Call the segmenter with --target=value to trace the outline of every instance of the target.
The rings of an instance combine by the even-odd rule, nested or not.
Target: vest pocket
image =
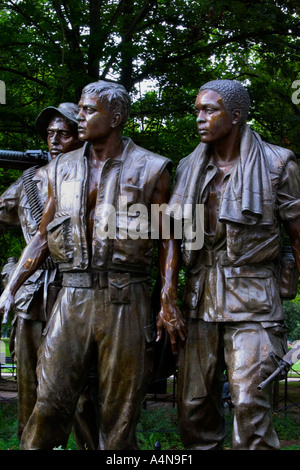
[[[71,242],[72,238],[71,227],[71,215],[59,215],[47,226],[48,236],[48,246],[52,257],[54,261],[61,262],[66,262],[70,261],[73,257],[73,247]]]
[[[234,313],[263,313],[270,312],[272,308],[272,294],[273,290],[272,283],[274,280],[272,274],[269,270],[252,267],[240,267],[238,268],[224,267],[225,283],[225,287],[226,305],[229,312]]]

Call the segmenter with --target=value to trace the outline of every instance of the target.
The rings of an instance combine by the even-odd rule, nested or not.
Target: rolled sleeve
[[[20,223],[18,215],[18,209],[22,184],[21,178],[20,178],[10,186],[0,197],[0,226],[2,230],[11,227],[19,227]]]
[[[300,215],[300,170],[298,165],[294,160],[289,160],[285,166],[282,176],[281,181],[278,187],[277,194],[277,205],[279,216],[283,221],[288,221],[297,219]]]

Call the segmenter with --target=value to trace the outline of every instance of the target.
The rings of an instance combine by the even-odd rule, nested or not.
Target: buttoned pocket
[[[119,304],[128,303],[130,302],[130,273],[109,273],[108,278],[108,289],[109,299],[111,303],[115,303]]]
[[[298,280],[299,275],[295,259],[291,247],[283,247],[280,263],[279,272],[279,277],[278,282],[280,294],[281,299],[288,300],[294,299],[297,296]]]
[[[47,225],[48,239],[48,246],[52,257],[54,261],[61,262],[66,262],[70,261],[73,257],[73,249],[71,227],[71,215],[62,214],[58,214],[51,223]]]
[[[272,287],[274,279],[271,270],[252,267],[240,267],[236,268],[226,267],[224,269],[226,292],[226,305],[229,312],[234,313],[265,313],[271,311],[272,305]]]

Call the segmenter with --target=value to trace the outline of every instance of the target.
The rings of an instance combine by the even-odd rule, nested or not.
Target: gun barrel
[[[8,150],[0,150],[0,167],[7,168],[23,170],[30,167],[34,165],[43,166],[47,164],[49,160],[49,153],[41,150],[29,150],[25,152]]]
[[[271,382],[277,375],[281,375],[283,376],[287,373],[294,363],[296,363],[299,359],[300,361],[300,339],[293,344],[293,346],[287,354],[281,359],[279,363],[279,367],[265,380],[258,385],[257,390],[261,390],[267,386],[267,384]]]
[[[0,158],[16,160],[21,160],[27,157],[25,152],[18,151],[4,150],[0,150]]]
[[[269,375],[269,377],[258,385],[257,388],[259,391],[264,389],[268,384],[274,380],[277,376],[278,375],[282,373],[282,369],[283,368],[279,367],[272,373],[274,374]]]

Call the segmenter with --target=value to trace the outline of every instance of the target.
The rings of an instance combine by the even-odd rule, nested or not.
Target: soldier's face
[[[100,100],[97,96],[83,95],[78,105],[79,109],[79,113],[77,117],[78,123],[78,134],[80,139],[85,141],[94,142],[102,140],[109,136],[111,134],[113,127],[112,125],[113,119],[112,115],[107,105]]]
[[[77,149],[81,144],[75,131],[74,133],[74,128],[63,119],[59,117],[54,117],[50,122],[47,129],[47,142],[49,151],[52,159],[56,157],[61,153],[65,153]]]
[[[202,142],[207,143],[214,143],[221,140],[228,135],[229,135],[233,127],[233,120],[229,113],[225,109],[221,97],[217,92],[210,90],[204,90],[198,94],[195,103],[195,109],[197,116],[197,128]]]

